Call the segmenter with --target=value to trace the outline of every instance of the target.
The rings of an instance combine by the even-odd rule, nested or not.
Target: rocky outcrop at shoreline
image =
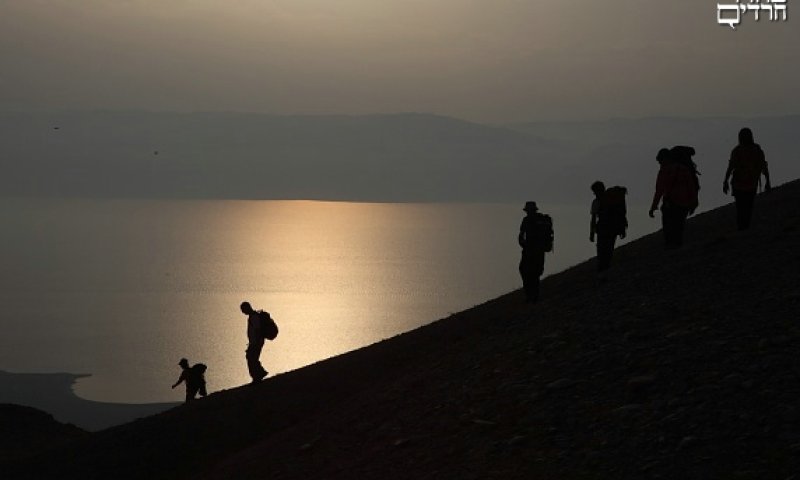
[[[795,181],[758,197],[753,230],[736,233],[734,208],[730,205],[689,219],[686,245],[679,251],[664,251],[659,232],[617,249],[608,282],[597,282],[592,260],[544,280],[540,304],[526,306],[519,291],[397,337],[263,382],[214,394],[191,405],[90,435],[48,456],[48,461],[7,463],[8,478],[204,478],[208,479],[497,478],[702,478],[789,479],[800,472],[800,356],[800,182]]]
[[[55,421],[72,424],[89,431],[96,431],[158,413],[179,405],[175,402],[169,403],[131,404],[102,402],[87,400],[79,397],[72,391],[76,380],[91,376],[87,374],[54,373],[11,373],[0,370],[0,404],[12,404],[29,406],[52,414]]]

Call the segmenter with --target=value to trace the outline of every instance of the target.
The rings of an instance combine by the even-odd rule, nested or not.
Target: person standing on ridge
[[[738,144],[731,153],[723,184],[723,193],[727,194],[731,185],[737,212],[737,226],[740,231],[748,229],[751,221],[754,202],[762,174],[765,178],[765,191],[771,191],[771,185],[769,172],[764,153],[759,144],[755,143],[752,131],[748,128],[742,128],[738,135]],[[729,180],[733,178],[729,187]]]
[[[544,267],[545,253],[553,250],[553,242],[554,236],[551,216],[538,213],[538,208],[535,202],[527,201],[523,209],[527,214],[522,221],[517,241],[522,248],[522,256],[519,266],[527,303],[536,303],[539,298],[539,290],[540,278],[543,273]]]
[[[189,368],[188,359],[182,358],[179,362],[182,371],[176,383],[172,385],[173,390],[184,381],[186,385],[186,390],[185,403],[192,401],[198,393],[205,398],[207,394],[204,374],[207,369],[206,365],[199,363]]]
[[[601,275],[609,268],[617,236],[625,238],[628,225],[626,214],[626,207],[625,196],[628,190],[624,187],[617,186],[606,189],[604,184],[600,181],[596,181],[590,186],[595,197],[591,205],[590,242],[594,242],[597,237],[597,272]]]
[[[661,148],[656,158],[660,165],[656,183],[655,193],[649,212],[651,219],[661,203],[661,211],[665,248],[670,249],[676,249],[682,246],[686,219],[689,215],[693,214],[698,205],[699,181],[695,163],[691,159],[695,152],[694,148],[686,146],[676,146],[671,149]]]
[[[253,309],[249,302],[243,302],[240,306],[241,312],[248,316],[247,323],[247,329],[248,345],[246,351],[246,358],[248,371],[253,383],[257,383],[267,376],[268,372],[265,370],[260,362],[260,356],[264,343],[265,338],[264,334],[261,330],[261,324],[259,318],[259,313]]]

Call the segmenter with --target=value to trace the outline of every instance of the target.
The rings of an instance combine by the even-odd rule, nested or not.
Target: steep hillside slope
[[[45,412],[30,407],[11,404],[0,404],[0,463],[19,457],[24,457],[60,447],[74,440],[89,435],[85,431],[71,424],[66,424],[56,421],[53,416]]]
[[[8,478],[205,478],[209,479],[408,478],[787,478],[800,471],[800,373],[798,308],[800,303],[800,182],[796,181],[758,197],[753,230],[736,233],[733,207],[727,206],[690,219],[684,249],[664,252],[659,232],[627,245],[616,252],[609,282],[597,283],[591,261],[549,278],[543,284],[543,301],[534,306],[525,305],[518,291],[407,334],[252,386],[221,392],[195,404],[98,433],[40,461],[7,465]]]

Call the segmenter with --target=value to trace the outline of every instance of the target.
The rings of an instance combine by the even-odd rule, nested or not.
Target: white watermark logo
[[[770,21],[787,21],[787,0],[749,0],[748,4],[746,0],[736,0],[736,3],[726,4],[717,4],[717,20],[719,25],[726,25],[735,30],[737,25],[741,23],[743,15],[753,11],[755,20],[759,22],[762,11],[768,11]]]

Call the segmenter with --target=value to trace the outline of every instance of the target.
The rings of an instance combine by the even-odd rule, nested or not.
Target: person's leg
[[[525,252],[523,252],[522,257],[519,264],[519,270],[523,285],[523,291],[525,292],[526,298],[529,298],[530,281],[529,280],[527,271],[528,269],[527,265]]]
[[[674,229],[674,244],[675,248],[680,248],[683,244],[683,240],[685,229],[686,222],[688,215],[689,211],[689,207],[674,207],[674,220],[675,224]]]
[[[545,252],[541,251],[541,252],[538,251],[533,253],[531,268],[532,270],[531,274],[532,284],[533,282],[530,300],[534,303],[538,302],[540,291],[540,278],[543,273],[544,267]]]
[[[751,221],[756,191],[735,191],[734,196],[736,201],[737,213],[737,224],[738,230],[745,230],[749,228]]]
[[[675,244],[674,233],[675,227],[674,212],[674,208],[668,205],[663,205],[661,209],[662,222],[662,226],[665,248],[673,248]]]
[[[538,264],[538,252],[524,251],[523,254],[520,266],[521,273],[523,278],[523,286],[526,297],[526,301],[531,302],[535,302],[538,298],[538,290],[539,276],[537,262]]]
[[[753,213],[755,199],[757,191],[752,191],[747,194],[745,206],[746,212],[746,219],[745,228],[749,228],[751,224]]]
[[[249,374],[253,380],[259,380],[263,378],[266,372],[260,362],[260,354],[263,347],[263,341],[259,342],[251,342],[248,346],[246,352],[246,357]]]
[[[256,370],[254,370],[254,366],[253,355],[254,350],[252,344],[253,343],[249,343],[247,347],[245,355],[248,371],[251,378],[255,378]]]
[[[188,403],[195,399],[198,389],[196,386],[189,386],[187,383],[186,390],[186,394],[185,403]]]
[[[539,301],[540,285],[540,276],[534,276],[531,281],[531,285],[530,294],[528,299],[531,303],[535,303]]]
[[[613,253],[616,235],[610,235],[606,233],[602,233],[597,235],[597,271],[602,272],[606,270],[610,267],[610,264]]]
[[[613,253],[615,249],[615,243],[617,238],[616,234],[610,236],[609,243],[608,259],[609,265],[610,267],[610,263],[613,257]]]
[[[606,266],[605,267],[604,251],[605,253],[603,242],[599,233],[596,239],[596,268],[597,272],[601,272],[605,270]]]
[[[744,225],[744,214],[743,216],[744,204],[743,206],[744,201],[742,198],[742,193],[738,190],[733,190],[733,202],[736,207],[736,230],[744,230],[743,223]]]

